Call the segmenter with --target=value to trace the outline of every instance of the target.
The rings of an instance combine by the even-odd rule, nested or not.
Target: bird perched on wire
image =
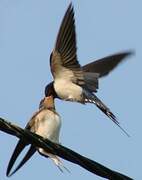
[[[61,119],[58,113],[56,112],[54,104],[54,98],[51,96],[47,97],[46,97],[40,102],[40,106],[39,109],[32,117],[28,123],[26,127],[26,129],[43,137],[48,139],[53,142],[59,144],[59,136],[61,125]],[[41,148],[35,147],[32,144],[30,147],[27,153],[23,159],[20,163],[11,174],[10,172],[16,160],[19,155],[28,144],[21,138],[18,143],[12,155],[8,165],[7,172],[7,176],[11,176],[13,174],[24,165],[27,160],[37,151],[43,156],[51,158],[57,167],[58,167],[62,172],[64,167],[67,171],[67,169],[56,155],[46,152],[45,150]]]
[[[127,132],[121,127],[115,115],[111,111],[95,94],[98,88],[98,78],[107,75],[112,70],[126,57],[132,53],[130,52],[125,52],[112,55],[97,61],[93,62],[81,67],[77,58],[76,38],[75,25],[74,12],[72,4],[70,4],[65,14],[60,27],[55,45],[55,46],[50,56],[50,62],[51,70],[54,80],[54,81],[47,85],[45,89],[45,96],[49,96],[49,92],[57,98],[68,101],[78,102],[84,104],[89,103],[93,103],[116,124],[129,136]]]
[[[118,172],[112,170],[92,160],[77,153],[66,147],[59,144],[59,136],[61,125],[61,119],[58,113],[55,111],[54,100],[53,96],[48,96],[50,97],[45,97],[41,102],[39,107],[39,111],[36,112],[32,117],[28,123],[26,127],[26,129],[41,136],[50,141],[56,144],[56,147],[54,144],[54,147],[49,145],[50,146],[46,149],[52,149],[50,153],[45,150],[45,149],[37,147],[36,146],[31,144],[29,149],[24,157],[19,164],[14,170],[12,173],[11,170],[16,160],[25,147],[28,145],[27,140],[27,136],[24,140],[24,136],[20,139],[12,155],[7,168],[7,173],[6,171],[7,176],[10,176],[17,172],[31,157],[37,150],[42,156],[43,156],[51,158],[57,167],[63,172],[63,168],[69,171],[63,164],[59,158],[58,156],[59,156],[75,164],[79,165],[85,169],[101,177],[114,180],[118,179],[119,180],[132,180],[132,178]],[[6,126],[3,126],[4,119],[0,118],[2,126],[3,127],[8,127],[4,131],[9,133],[9,124]],[[53,150],[53,154],[51,153]]]

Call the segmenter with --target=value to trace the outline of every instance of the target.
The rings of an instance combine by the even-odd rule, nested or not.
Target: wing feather
[[[79,83],[84,84],[83,80],[84,78],[82,69],[77,59],[77,53],[76,40],[75,21],[74,16],[74,12],[72,4],[70,4],[65,14],[60,27],[55,45],[55,47],[50,57],[50,61],[51,71],[55,80],[60,74],[61,79],[62,78],[67,77],[68,73],[70,77],[70,73],[72,76],[72,78],[71,78],[74,83],[81,84]]]

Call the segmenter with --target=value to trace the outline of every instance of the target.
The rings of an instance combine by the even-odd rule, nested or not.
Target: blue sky
[[[141,155],[142,149],[141,141],[142,133],[141,129],[142,125],[141,114],[141,97],[142,87],[141,83],[142,51],[141,34],[142,30],[141,19],[142,14],[141,10],[142,2],[136,1],[121,0],[117,1],[109,0],[105,1],[90,0],[88,1],[73,1],[75,11],[77,38],[78,54],[78,58],[81,64],[85,64],[94,60],[119,51],[133,49],[136,51],[136,55],[130,58],[108,76],[100,80],[98,96],[104,101],[117,116],[121,124],[129,133],[132,136],[129,138],[103,114],[93,105],[83,105],[56,100],[56,108],[62,117],[61,142],[64,145],[104,165],[128,175],[137,180],[142,179],[141,168],[141,163],[142,159]],[[50,53],[54,45],[57,33],[63,16],[70,1],[66,0],[59,1],[51,0],[26,0],[22,1],[16,0],[0,0],[0,81],[1,85],[0,102],[0,116],[5,118],[23,127],[24,127],[32,114],[37,109],[40,99],[43,97],[45,85],[50,82],[52,78],[49,67],[49,59]],[[95,180],[102,179],[71,163],[64,161],[65,166],[72,172],[70,174],[66,172],[63,174],[55,167],[51,160],[43,158],[37,153],[24,167],[11,178],[11,180],[28,179],[67,179]],[[0,177],[4,180],[8,179],[5,175],[7,164],[18,139],[0,132],[0,140],[1,144],[0,153]]]

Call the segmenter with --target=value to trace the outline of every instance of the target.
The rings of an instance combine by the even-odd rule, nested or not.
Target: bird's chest
[[[56,79],[54,82],[54,88],[56,92],[59,97],[60,98],[64,100],[71,101],[80,101],[82,96],[82,88],[74,83],[70,81],[69,80],[64,78],[65,79]]]
[[[47,138],[52,141],[58,143],[59,141],[59,134],[61,126],[61,121],[60,117],[56,114],[53,113],[49,114],[49,112],[46,116],[45,114],[44,117],[43,116],[41,120],[39,117],[39,119],[36,132],[38,134],[45,138]]]

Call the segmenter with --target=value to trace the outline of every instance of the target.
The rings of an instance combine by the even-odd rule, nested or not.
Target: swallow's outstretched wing
[[[77,84],[82,85],[80,84],[84,84],[83,71],[82,73],[81,67],[77,59],[77,55],[76,50],[77,52],[76,43],[76,39],[75,24],[74,13],[72,4],[70,4],[65,14],[60,27],[55,45],[55,47],[52,53],[51,52],[50,61],[51,71],[53,75],[54,79],[59,78],[65,78],[65,77]]]
[[[113,70],[129,56],[135,53],[132,51],[125,51],[127,52],[122,52],[110,55],[98,60],[96,60],[83,66],[82,67],[83,71],[86,72],[97,73],[99,74],[99,78],[102,77],[106,76],[107,75]]]

